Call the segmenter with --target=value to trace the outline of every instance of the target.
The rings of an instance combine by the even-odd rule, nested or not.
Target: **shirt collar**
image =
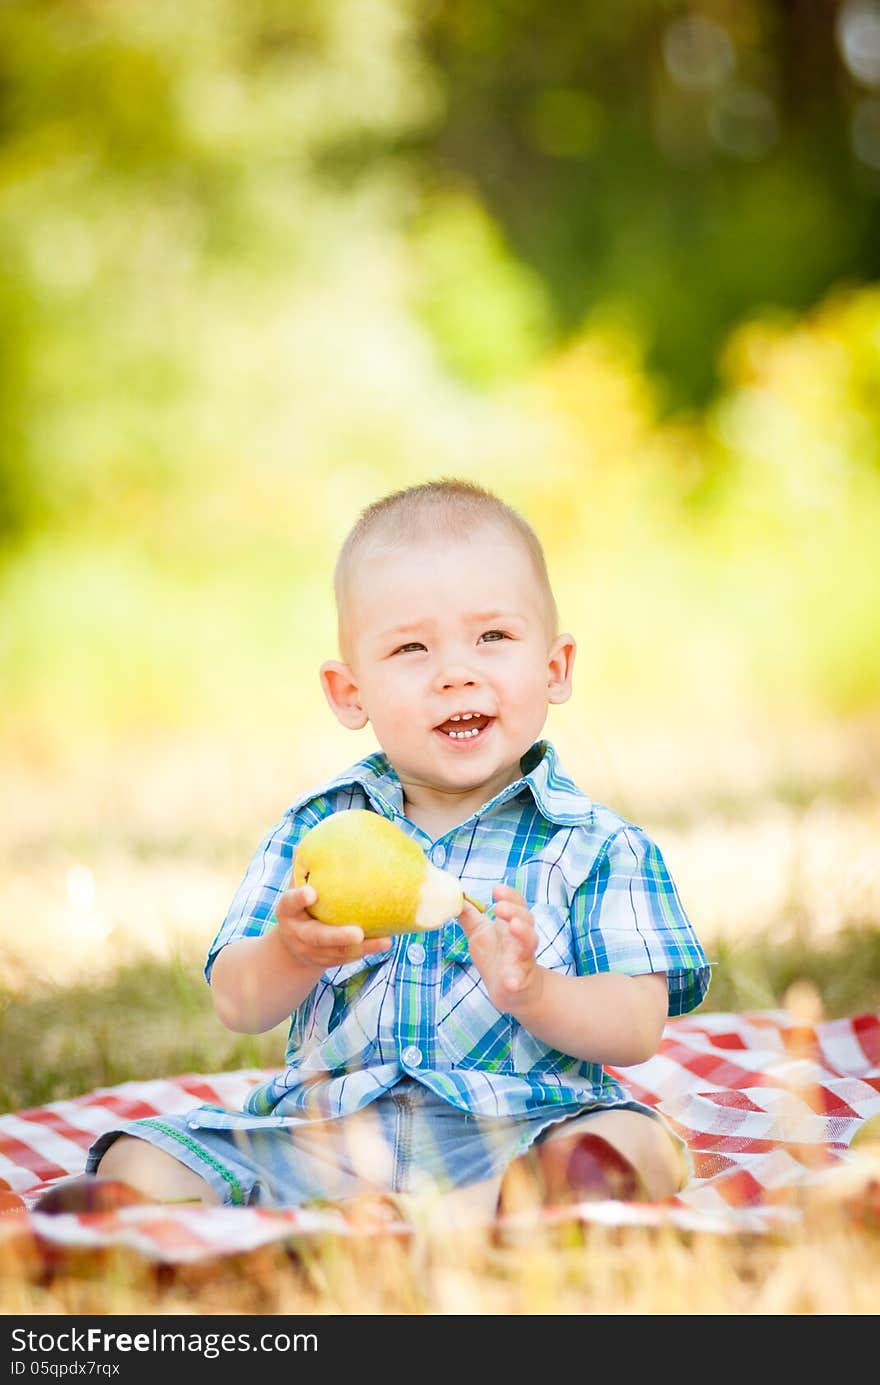
[[[521,758],[522,775],[485,803],[472,817],[479,817],[525,791],[530,792],[537,807],[547,820],[563,825],[582,824],[592,816],[593,801],[580,790],[563,768],[553,745],[549,740],[537,740]],[[403,789],[397,774],[384,752],[377,750],[296,800],[288,811],[296,811],[313,799],[344,787],[361,786],[378,812],[389,817],[404,816]]]

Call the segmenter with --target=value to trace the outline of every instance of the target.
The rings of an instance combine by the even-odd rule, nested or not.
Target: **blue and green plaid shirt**
[[[688,1013],[704,999],[711,971],[657,845],[642,830],[584,795],[562,768],[551,742],[540,740],[521,759],[522,776],[436,842],[405,816],[402,786],[386,755],[377,751],[294,802],[259,846],[212,946],[204,969],[208,981],[218,950],[237,938],[259,935],[274,925],[274,904],[288,884],[294,851],[304,832],[333,812],[355,808],[373,810],[392,820],[422,846],[431,862],[461,878],[464,890],[493,913],[492,886],[503,881],[521,893],[530,906],[539,935],[537,963],[564,974],[667,972],[670,1016]],[[588,1106],[615,1106],[632,1100],[627,1090],[598,1064],[585,1062],[548,1047],[491,1002],[455,918],[433,933],[396,935],[391,949],[327,970],[292,1017],[284,1070],[251,1091],[243,1115],[283,1119],[308,1114],[335,1117],[357,1111],[408,1074],[466,1113],[515,1116],[553,1110],[560,1116]],[[217,1111],[216,1125],[236,1125],[236,1116]],[[201,1124],[213,1123],[205,1110]]]

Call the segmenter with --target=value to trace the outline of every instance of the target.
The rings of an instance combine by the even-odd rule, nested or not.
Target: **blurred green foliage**
[[[524,509],[544,538],[567,626],[590,633],[591,677],[612,704],[642,691],[647,666],[657,706],[714,698],[771,715],[792,704],[848,716],[875,706],[880,689],[875,546],[880,507],[879,131],[878,12],[873,4],[631,0],[609,7],[382,0],[122,1],[20,0],[0,7],[0,678],[9,743],[55,752],[66,739],[234,720],[257,691],[268,715],[316,660],[333,652],[330,572],[334,550],[361,507],[386,490],[441,474],[470,474]]]
[[[609,303],[627,314],[644,342],[648,367],[662,377],[668,406],[705,403],[718,388],[717,359],[729,331],[742,318],[773,304],[802,312],[837,281],[871,282],[880,270],[880,137],[871,93],[875,90],[876,5],[802,0],[620,0],[612,7],[586,4],[550,7],[535,0],[476,7],[467,0],[444,0],[432,7],[424,39],[447,96],[444,113],[419,144],[432,180],[459,182],[478,193],[518,261],[534,269],[544,287],[550,317],[557,336],[576,330],[595,305]]]

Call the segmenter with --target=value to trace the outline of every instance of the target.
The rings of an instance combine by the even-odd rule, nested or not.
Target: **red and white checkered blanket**
[[[662,1203],[595,1201],[535,1213],[542,1218],[571,1217],[608,1224],[675,1225],[691,1230],[762,1233],[798,1222],[808,1190],[824,1184],[857,1156],[847,1148],[862,1122],[880,1112],[880,1014],[866,1014],[804,1026],[782,1011],[698,1014],[669,1021],[659,1052],[647,1063],[618,1072],[635,1097],[657,1107],[690,1146],[696,1176],[678,1196]],[[53,1250],[125,1245],[158,1262],[177,1263],[246,1252],[272,1240],[297,1241],[310,1236],[362,1234],[365,1228],[334,1208],[290,1209],[179,1207],[145,1204],[102,1213],[51,1215],[30,1210],[39,1193],[56,1180],[82,1172],[89,1143],[121,1119],[182,1112],[204,1101],[238,1108],[248,1088],[268,1074],[259,1069],[127,1083],[0,1117],[0,1181],[20,1196],[25,1208],[0,1218],[0,1235],[28,1233]]]

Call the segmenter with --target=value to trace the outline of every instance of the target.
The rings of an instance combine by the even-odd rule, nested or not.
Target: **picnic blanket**
[[[538,1221],[573,1218],[612,1225],[676,1225],[686,1230],[762,1234],[792,1226],[802,1217],[805,1194],[827,1182],[858,1155],[848,1147],[862,1123],[880,1112],[880,1014],[869,1013],[805,1026],[783,1010],[739,1013],[710,1012],[669,1020],[658,1053],[642,1065],[615,1070],[635,1097],[659,1109],[690,1146],[695,1176],[678,1195],[661,1203],[592,1201],[535,1210]],[[247,1252],[274,1240],[296,1241],[315,1236],[365,1234],[365,1227],[337,1207],[286,1209],[134,1205],[111,1212],[52,1215],[31,1210],[39,1193],[59,1179],[83,1172],[86,1150],[96,1136],[124,1119],[182,1112],[205,1101],[239,1108],[249,1087],[269,1075],[262,1069],[128,1082],[0,1117],[0,1179],[6,1183],[8,1213],[0,1218],[0,1236],[26,1233],[54,1252],[124,1245],[157,1262],[182,1263]],[[375,1232],[407,1232],[407,1227],[375,1226]]]

